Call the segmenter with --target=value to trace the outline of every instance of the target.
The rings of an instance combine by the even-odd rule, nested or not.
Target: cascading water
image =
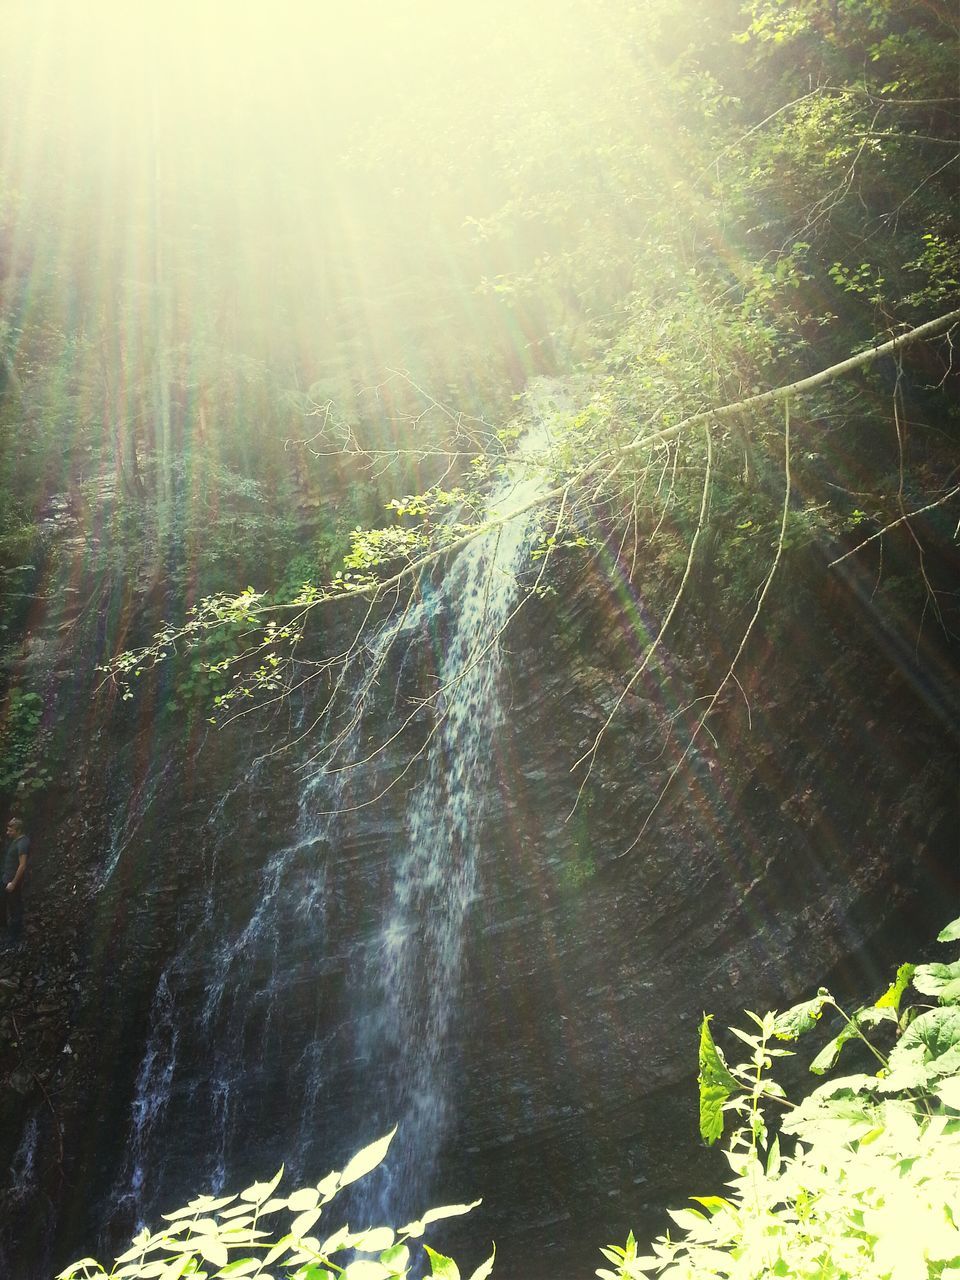
[[[111,1197],[142,1221],[168,1205],[157,1200],[204,1189],[233,1189],[237,1177],[267,1175],[283,1160],[293,1177],[317,1178],[328,1170],[331,1116],[351,1122],[336,1104],[346,1094],[355,1098],[352,1129],[336,1138],[355,1147],[397,1122],[400,1128],[386,1170],[356,1209],[363,1216],[394,1215],[428,1192],[433,1163],[450,1115],[465,923],[478,890],[484,793],[488,790],[503,718],[499,693],[500,639],[518,601],[534,513],[524,511],[545,484],[535,458],[552,414],[566,407],[551,388],[541,388],[528,406],[534,421],[518,460],[489,499],[488,514],[500,522],[461,550],[441,583],[371,639],[337,759],[363,756],[359,746],[380,732],[366,723],[391,652],[405,652],[399,671],[424,659],[423,635],[447,634],[435,671],[434,720],[389,858],[380,869],[387,893],[365,895],[359,916],[345,900],[372,880],[366,857],[353,854],[350,801],[369,799],[365,769],[317,769],[301,789],[292,838],[282,841],[269,814],[268,835],[283,842],[244,864],[255,868],[253,892],[238,902],[236,872],[228,890],[217,888],[217,878],[265,828],[264,810],[253,811],[262,759],[216,805],[206,825],[209,885],[157,985],[146,1048],[138,1071],[128,1130],[126,1165]],[[350,924],[335,928],[338,911]],[[203,1133],[202,1151],[192,1141]]]
[[[469,543],[460,553],[426,611],[428,624],[446,616],[449,632],[438,669],[438,688],[434,702],[439,723],[426,750],[423,779],[410,795],[402,851],[395,868],[392,898],[368,970],[368,981],[380,994],[380,1011],[368,1031],[380,1042],[374,1056],[390,1064],[389,1084],[379,1110],[399,1124],[386,1182],[379,1193],[377,1209],[389,1218],[400,1187],[404,1200],[426,1194],[451,1104],[450,1087],[466,918],[477,891],[483,804],[495,758],[503,714],[499,691],[500,639],[521,592],[517,576],[528,560],[530,528],[537,514],[524,509],[543,489],[542,471],[521,463],[510,470],[490,499],[487,514],[512,518]],[[526,436],[520,455],[535,456],[544,429],[541,425]]]

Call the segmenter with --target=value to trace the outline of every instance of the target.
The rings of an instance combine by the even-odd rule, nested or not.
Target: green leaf
[[[849,1041],[858,1037],[858,1032],[854,1020],[850,1019],[836,1036],[829,1041],[810,1063],[809,1068],[810,1073],[821,1075],[834,1066],[844,1045]]]
[[[783,1013],[776,1015],[773,1032],[779,1040],[794,1040],[814,1027],[821,1016],[824,1005],[832,1000],[832,996],[825,988],[821,988],[815,998],[794,1006]]]
[[[361,1259],[349,1264],[343,1274],[345,1280],[390,1280],[391,1270],[378,1261]]]
[[[410,1250],[404,1243],[398,1243],[380,1253],[380,1261],[394,1271],[403,1271],[408,1267],[410,1258]]]
[[[352,1237],[348,1226],[341,1226],[320,1245],[319,1253],[325,1256],[338,1251],[349,1246],[352,1241]]]
[[[393,1246],[395,1234],[391,1227],[375,1227],[367,1230],[355,1236],[352,1242],[352,1247],[356,1250],[363,1252],[381,1254],[381,1262],[383,1252]]]
[[[720,1051],[713,1040],[709,1027],[713,1015],[704,1015],[700,1032],[699,1059],[699,1126],[701,1134],[710,1145],[722,1135],[724,1122],[723,1106],[731,1094],[739,1090],[740,1086],[729,1070]]]
[[[268,1266],[278,1259],[285,1253],[290,1252],[294,1243],[294,1238],[292,1234],[287,1234],[275,1242],[262,1261],[262,1265]]]
[[[960,960],[947,964],[936,963],[918,966],[913,976],[913,984],[918,991],[924,994],[936,996],[942,1004],[954,1004],[960,1002]]]
[[[905,991],[913,977],[916,966],[909,964],[902,964],[898,968],[894,983],[887,990],[875,1003],[875,1007],[880,1008],[889,1007],[895,1010],[899,1010],[900,1002]]]
[[[427,1245],[423,1245],[430,1259],[432,1269],[431,1276],[438,1280],[461,1280],[459,1269],[452,1259],[434,1251]]]
[[[260,1183],[255,1183],[240,1193],[242,1200],[256,1204],[261,1204],[270,1197],[282,1178],[284,1170],[283,1165],[270,1182]]]
[[[338,1171],[333,1171],[317,1184],[317,1190],[321,1199],[321,1203],[325,1203],[334,1197],[340,1185],[340,1175]]]
[[[723,1209],[732,1208],[731,1202],[723,1197],[713,1195],[704,1197],[696,1196],[690,1198],[705,1207],[709,1213],[714,1214]]]
[[[228,1261],[228,1252],[226,1246],[220,1241],[208,1236],[197,1239],[197,1248],[201,1255],[209,1262],[219,1267],[224,1267]]]
[[[954,1076],[937,1082],[936,1092],[947,1106],[960,1111],[960,1076]]]
[[[938,935],[937,940],[943,943],[960,940],[960,916],[948,924]]]
[[[319,1193],[316,1188],[310,1187],[295,1192],[287,1199],[287,1205],[291,1211],[299,1213],[315,1208],[319,1200]]]
[[[491,1254],[471,1275],[470,1280],[486,1280],[492,1273],[494,1265],[496,1253],[496,1248],[493,1244]]]
[[[302,1238],[309,1233],[321,1215],[321,1209],[318,1207],[299,1214],[293,1221],[290,1229],[292,1234],[296,1237]]]
[[[455,1204],[440,1207],[428,1210],[423,1214],[421,1221],[426,1224],[445,1218],[467,1214],[483,1202],[479,1199],[471,1203]]]
[[[890,1005],[881,1007],[879,1004],[858,1009],[846,1023],[838,1034],[828,1042],[810,1064],[809,1069],[812,1073],[820,1075],[834,1066],[844,1045],[852,1040],[860,1038],[860,1029],[865,1026],[875,1025],[883,1021],[896,1021],[895,1009]]]
[[[960,1007],[948,1006],[927,1011],[915,1020],[903,1035],[889,1057],[891,1072],[905,1060],[917,1057],[937,1075],[952,1074],[954,1070],[960,1070]]]
[[[396,1126],[388,1134],[365,1147],[352,1158],[340,1175],[339,1184],[341,1188],[359,1179],[381,1163],[396,1132]]]

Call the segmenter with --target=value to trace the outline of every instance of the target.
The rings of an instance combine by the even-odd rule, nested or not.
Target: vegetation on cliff
[[[957,322],[955,25],[947,12],[930,5],[781,3],[680,6],[664,0],[653,5],[571,6],[548,37],[541,75],[445,101],[442,125],[432,88],[365,126],[350,160],[398,183],[418,158],[418,197],[454,239],[449,249],[476,297],[492,300],[500,324],[523,328],[523,379],[501,377],[501,394],[540,372],[561,378],[566,397],[549,411],[549,433],[525,458],[545,473],[528,591],[549,591],[556,559],[586,554],[604,565],[612,587],[655,599],[659,620],[635,665],[619,673],[624,697],[647,670],[686,608],[721,614],[730,667],[719,683],[702,689],[702,709],[677,757],[679,767],[739,669],[761,607],[797,563],[818,561],[898,631],[905,646],[953,645],[956,486],[953,337]],[[365,661],[365,634],[330,659],[302,647],[317,614],[353,597],[371,605],[368,621],[414,600],[438,563],[476,533],[510,514],[483,512],[491,479],[516,462],[517,439],[546,412],[533,391],[506,415],[503,394],[463,395],[461,374],[440,383],[396,366],[377,382],[379,426],[323,385],[298,402],[310,415],[305,454],[370,476],[373,517],[339,523],[341,567],[328,573],[337,539],[323,522],[323,554],[296,558],[302,575],[208,595],[146,642],[109,659],[106,667],[126,697],[131,680],[220,627],[243,631],[245,641],[213,659],[197,652],[197,666],[217,678],[210,713],[216,721],[316,681],[325,687],[324,726],[350,713],[337,698]],[[431,360],[473,359],[447,344],[463,340],[459,320],[430,338]],[[560,80],[569,73],[580,88],[574,109],[561,97]],[[589,21],[595,38],[572,49],[578,21]],[[421,120],[438,122],[424,151]],[[603,732],[578,765],[586,774]],[[488,257],[503,269],[476,274]],[[440,689],[430,706],[442,718]]]
[[[765,0],[754,4],[582,3],[540,22],[536,7],[429,24],[423,11],[409,66],[430,65],[430,78],[397,96],[372,65],[365,95],[321,127],[338,87],[288,82],[286,110],[303,109],[292,135],[244,152],[241,224],[233,216],[228,150],[240,137],[198,127],[191,95],[175,100],[159,67],[130,100],[141,134],[110,142],[106,126],[133,87],[132,67],[92,91],[78,58],[65,85],[41,78],[32,91],[12,70],[5,91],[18,129],[0,164],[0,258],[7,442],[0,464],[5,630],[16,642],[39,562],[62,553],[51,533],[49,497],[64,494],[84,526],[101,531],[86,550],[103,577],[106,660],[144,634],[159,610],[174,618],[202,596],[259,579],[243,618],[290,601],[284,624],[229,652],[243,672],[223,693],[247,698],[303,677],[288,647],[317,601],[353,588],[369,595],[452,540],[442,513],[456,502],[465,531],[518,432],[509,405],[533,374],[576,376],[579,389],[539,461],[554,481],[539,532],[546,558],[573,545],[611,556],[629,578],[652,560],[677,588],[692,564],[741,618],[775,551],[817,543],[832,560],[866,543],[858,557],[921,623],[950,605],[936,564],[951,547],[956,424],[947,397],[954,384],[949,318],[918,343],[789,397],[755,400],[954,311],[958,293],[956,34],[954,18],[942,5]],[[13,25],[10,46],[54,71],[63,52],[54,31]],[[123,52],[137,25],[115,14],[94,19],[81,48],[101,37]],[[334,190],[368,261],[351,271],[328,193]],[[165,57],[196,73],[175,24],[157,29]],[[56,164],[28,149],[39,132],[86,163]],[[238,129],[268,126],[270,109],[237,95]],[[289,54],[280,33],[258,51],[264,77]],[[134,570],[151,585],[151,599],[116,597]],[[784,411],[789,402],[793,438],[784,515]],[[460,39],[459,58],[444,71],[437,48]],[[69,93],[87,91],[86,111],[67,119]],[[311,183],[303,148],[329,176]],[[396,20],[383,13],[383,41],[385,58]],[[198,18],[198,59],[212,34]],[[66,19],[58,40],[79,37]]]
[[[625,1245],[601,1250],[609,1264],[596,1271],[601,1280],[763,1280],[780,1276],[798,1280],[953,1280],[960,1268],[960,962],[901,965],[893,983],[872,1002],[847,1015],[827,990],[781,1013],[749,1014],[750,1026],[730,1031],[748,1049],[745,1061],[729,1066],[704,1017],[699,1046],[700,1130],[709,1143],[721,1137],[730,1116],[735,1124],[724,1151],[733,1176],[724,1193],[692,1196],[695,1206],[670,1212],[679,1235],[665,1234],[644,1253],[631,1233]],[[323,1238],[313,1233],[335,1194],[375,1167],[387,1156],[392,1133],[358,1153],[343,1170],[285,1196],[276,1194],[284,1171],[233,1196],[201,1196],[166,1216],[166,1227],[141,1231],[109,1271],[90,1257],[63,1269],[56,1280],[91,1280],[99,1275],[134,1280],[240,1276],[270,1280],[281,1273],[295,1280],[402,1280],[417,1269],[414,1250],[430,1224],[477,1207],[463,1203],[430,1210],[402,1227],[339,1228]],[[845,1046],[868,1052],[879,1070],[830,1079],[795,1103],[770,1074],[775,1059],[793,1056],[781,1046],[814,1031],[825,1011],[840,1015],[840,1029],[810,1062],[810,1071],[822,1076],[833,1068]],[[452,1259],[424,1245],[433,1280],[460,1280],[460,1269]],[[469,1277],[484,1280],[494,1272],[495,1250]],[[960,942],[959,918],[940,931],[940,942]],[[900,1007],[910,986],[920,999]],[[279,1212],[293,1216],[265,1230]]]
[[[356,681],[376,685],[369,629],[417,600],[457,547],[510,514],[486,510],[493,483],[513,465],[540,468],[545,478],[524,586],[528,600],[561,590],[588,560],[628,632],[614,689],[576,764],[585,779],[612,722],[654,667],[674,706],[660,744],[672,778],[718,722],[712,715],[737,686],[764,617],[772,635],[804,598],[790,586],[814,573],[856,601],[910,676],[925,671],[946,719],[956,704],[957,415],[954,355],[960,288],[957,170],[960,154],[956,13],[937,0],[596,0],[439,6],[422,0],[329,15],[284,5],[273,27],[252,4],[219,23],[211,6],[143,5],[11,6],[0,56],[0,786],[0,804],[28,807],[67,776],[81,718],[65,691],[98,689],[97,724],[135,702],[176,734],[317,691],[309,724],[321,728],[330,768],[347,766]],[[709,626],[725,659],[691,693],[660,660],[688,617]],[[412,707],[413,752],[448,712],[442,687]],[[890,1108],[871,1083],[852,1106]],[[549,431],[523,453],[521,437],[545,418]],[[938,1124],[952,1102],[925,1085]],[[716,1204],[710,1230],[728,1230],[729,1212]],[[23,1086],[43,1074],[31,1051]]]

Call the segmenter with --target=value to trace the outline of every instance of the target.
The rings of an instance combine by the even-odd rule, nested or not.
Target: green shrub
[[[632,1233],[625,1244],[601,1250],[614,1269],[598,1268],[600,1280],[771,1280],[960,1280],[960,959],[949,963],[901,966],[893,983],[874,1003],[846,1014],[827,990],[783,1013],[748,1014],[752,1027],[729,1029],[748,1050],[743,1061],[730,1066],[704,1018],[700,1030],[700,1129],[707,1142],[717,1141],[734,1118],[725,1153],[733,1175],[724,1194],[691,1197],[698,1207],[670,1212],[680,1234],[660,1236],[642,1256]],[[93,1258],[82,1259],[60,1273],[56,1280],[167,1280],[242,1277],[247,1280],[401,1280],[410,1275],[410,1241],[420,1241],[429,1223],[472,1210],[473,1204],[445,1205],[402,1227],[341,1228],[322,1239],[312,1233],[333,1196],[382,1162],[393,1132],[360,1151],[343,1170],[282,1198],[276,1194],[283,1172],[232,1197],[202,1196],[169,1215],[160,1232],[142,1231],[109,1271]],[[795,1104],[770,1074],[774,1059],[793,1054],[782,1046],[811,1031],[830,1010],[842,1018],[839,1029],[809,1064],[819,1076],[832,1068],[848,1043],[872,1054],[880,1070],[832,1079]],[[424,1245],[434,1280],[461,1280],[456,1262]],[[910,987],[935,1002],[899,1008]],[[284,1229],[264,1229],[263,1222],[281,1212],[293,1215]],[[959,918],[938,935],[941,942],[960,942]],[[493,1272],[494,1252],[469,1279],[486,1280]],[[784,1113],[772,1138],[767,1112],[773,1106]],[[893,1045],[881,1048],[883,1030],[889,1030]]]
[[[41,734],[42,702],[40,694],[14,689],[10,694],[0,734],[0,792],[25,796],[47,785],[51,777],[49,770],[42,766]]]
[[[750,1014],[751,1028],[730,1030],[747,1048],[746,1060],[730,1067],[712,1037],[708,1016],[702,1021],[700,1050],[700,1128],[709,1143],[720,1137],[730,1116],[738,1121],[724,1151],[733,1175],[725,1195],[691,1197],[698,1206],[670,1212],[680,1234],[660,1236],[642,1256],[632,1235],[624,1246],[601,1250],[614,1269],[599,1268],[600,1280],[636,1280],[657,1275],[665,1280],[767,1280],[768,1276],[815,1280],[960,1280],[960,960],[944,964],[902,965],[893,984],[876,1002],[846,1015],[827,990],[784,1013]],[[825,1010],[842,1016],[841,1028],[809,1065],[818,1076],[832,1068],[846,1044],[858,1044],[880,1064],[876,1074],[857,1074],[826,1081],[796,1105],[769,1074],[774,1059],[791,1053],[775,1044],[792,1041],[816,1026]],[[901,999],[909,986],[936,1003],[912,1005],[900,1014]],[[770,1141],[766,1110],[783,1110],[778,1133]],[[941,942],[960,941],[960,918],[940,932]],[[894,1042],[887,1052],[876,1041],[888,1028]]]
[[[269,1182],[253,1184],[237,1196],[201,1196],[180,1210],[164,1215],[167,1225],[154,1233],[144,1228],[109,1271],[93,1258],[84,1258],[61,1271],[56,1280],[91,1280],[105,1275],[117,1280],[178,1280],[182,1277],[209,1280],[218,1277],[248,1280],[274,1280],[281,1275],[294,1280],[399,1280],[409,1275],[411,1252],[408,1241],[420,1241],[429,1223],[468,1212],[479,1203],[450,1205],[425,1212],[422,1217],[399,1228],[373,1227],[353,1232],[345,1225],[323,1238],[313,1234],[325,1207],[339,1191],[368,1173],[383,1160],[395,1130],[355,1154],[343,1170],[331,1172],[320,1183],[277,1197],[283,1168]],[[435,1280],[460,1280],[460,1273],[453,1260],[424,1245]],[[472,1273],[470,1280],[486,1280],[493,1270],[494,1253]],[[264,1229],[264,1222],[282,1212],[292,1216],[284,1229]]]

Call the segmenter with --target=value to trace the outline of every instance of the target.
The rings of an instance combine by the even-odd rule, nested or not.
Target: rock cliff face
[[[400,773],[430,729],[425,717],[336,791],[301,768],[309,753],[267,754],[289,722],[249,721],[209,737],[157,730],[148,708],[86,721],[58,684],[68,740],[60,745],[58,783],[32,822],[37,851],[29,891],[28,944],[0,978],[0,1036],[11,1085],[3,1101],[4,1162],[13,1172],[3,1203],[6,1271],[29,1280],[97,1248],[212,1185],[236,1189],[286,1163],[292,1178],[317,1179],[400,1118],[408,1134],[392,1173],[347,1206],[353,1220],[483,1195],[483,1206],[437,1239],[474,1266],[493,1237],[505,1280],[592,1274],[598,1246],[635,1230],[660,1229],[663,1206],[716,1183],[722,1174],[695,1138],[695,1029],[701,1011],[781,1006],[825,978],[851,990],[876,988],[893,962],[912,956],[948,917],[957,893],[957,767],[949,668],[891,651],[886,633],[866,627],[855,593],[794,582],[755,637],[735,691],[723,701],[637,841],[698,713],[694,705],[729,661],[729,635],[691,618],[658,668],[623,701],[574,809],[583,773],[569,770],[603,725],[654,610],[571,561],[559,571],[557,594],[531,599],[505,634],[497,679],[498,719],[472,712],[481,743],[472,767],[481,783],[459,843],[416,875],[440,896],[395,903],[408,858],[436,835],[410,814],[434,766],[437,787],[456,762],[425,755],[373,806],[362,803]],[[373,744],[429,684],[456,625],[451,598],[439,599],[419,646],[386,659],[362,734]],[[444,968],[431,918],[451,878],[461,882],[453,961]],[[407,1004],[390,1005],[388,977],[399,953],[409,956]],[[468,884],[461,873],[472,840],[476,859]]]

